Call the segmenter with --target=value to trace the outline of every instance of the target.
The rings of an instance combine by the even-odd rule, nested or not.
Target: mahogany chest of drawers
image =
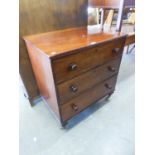
[[[93,103],[102,98],[111,95],[114,91],[116,83],[123,50],[126,38],[126,35],[118,33],[105,33],[98,29],[90,29],[86,27],[82,27],[70,29],[57,31],[34,35],[24,37],[33,69],[41,95],[55,114],[63,126],[71,118],[85,109]]]

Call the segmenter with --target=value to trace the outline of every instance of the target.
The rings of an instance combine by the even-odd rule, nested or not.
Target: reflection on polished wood
[[[100,26],[92,26],[88,27],[82,27],[69,29],[50,32],[34,35],[29,36],[25,36],[24,38],[26,42],[29,42],[33,44],[38,48],[43,51],[49,56],[51,57],[55,57],[57,55],[63,54],[68,52],[74,50],[85,47],[93,46],[93,45],[105,42],[119,37],[126,34],[121,33],[111,32],[103,32]]]
[[[66,120],[67,121],[97,101],[104,97],[109,96],[114,92],[122,56],[123,51],[126,39],[126,34],[113,32],[103,32],[100,27],[78,27],[80,28],[75,28],[64,30],[55,31],[51,32],[28,36],[24,37],[27,47],[30,58],[37,82],[41,95],[48,104],[50,108],[55,113],[59,120],[62,125],[66,124]]]

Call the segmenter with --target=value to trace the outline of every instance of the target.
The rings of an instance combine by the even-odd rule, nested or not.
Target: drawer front
[[[121,57],[118,58],[113,60],[107,63],[96,68],[85,73],[70,80],[58,85],[57,88],[58,88],[58,92],[60,100],[60,103],[63,104],[65,103],[74,97],[78,96],[79,94],[88,89],[99,83],[112,76],[118,72],[121,59]]]
[[[106,43],[106,44],[79,51],[78,53],[63,57],[52,61],[53,68],[55,76],[55,80],[57,84],[58,83],[65,81],[74,77],[82,73],[99,65],[101,65],[103,64],[111,58],[119,56],[122,52],[124,47],[125,39],[124,37],[120,38]]]
[[[109,93],[113,92],[115,87],[117,76],[115,76],[107,80],[102,83],[99,84],[92,88],[87,91],[86,91],[77,97],[73,99],[67,103],[62,105],[60,105],[61,113],[63,121],[67,121],[68,120],[86,108],[93,103],[105,96]]]

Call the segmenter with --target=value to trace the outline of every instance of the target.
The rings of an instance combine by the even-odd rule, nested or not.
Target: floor
[[[134,155],[134,88],[135,90],[134,81],[134,74],[135,76],[134,67],[135,69],[134,63],[135,53],[129,54],[124,54],[117,83],[116,90],[108,102],[101,100],[92,106],[70,121],[66,129],[61,129],[53,116],[47,108],[43,101],[38,102],[38,104],[32,108],[24,97],[21,90],[20,93],[20,155]]]

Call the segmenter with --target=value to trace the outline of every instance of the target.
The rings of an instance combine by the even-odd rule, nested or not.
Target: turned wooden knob
[[[114,72],[116,71],[115,67],[109,66],[108,65],[108,70]]]
[[[69,70],[72,71],[76,70],[78,66],[76,66],[78,65],[73,63],[69,65]]]
[[[78,107],[76,104],[72,104],[71,106],[72,108],[75,112],[78,111],[79,108]]]
[[[113,86],[107,83],[105,85],[106,88],[111,89],[112,87]]]
[[[115,53],[119,53],[120,49],[119,48],[115,48],[111,50],[113,51],[111,52]]]
[[[70,89],[72,92],[77,92],[78,91],[78,87],[74,85],[72,85],[71,84]]]
[[[98,52],[98,49],[95,49],[96,52]]]

